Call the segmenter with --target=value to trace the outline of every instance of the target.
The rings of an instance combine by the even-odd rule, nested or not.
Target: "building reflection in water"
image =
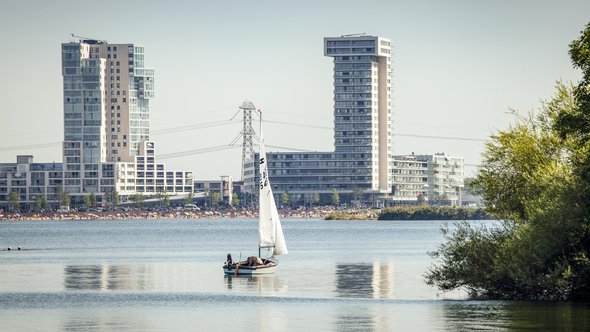
[[[376,262],[372,263],[337,264],[335,269],[336,283],[336,292],[338,297],[357,298],[391,298],[393,293],[393,267],[391,263],[385,263]]]
[[[343,298],[362,298],[385,299],[392,298],[393,292],[393,265],[389,263],[375,262],[371,263],[337,264],[335,269],[336,287],[336,296]],[[338,330],[353,331],[387,331],[392,329],[391,313],[382,310],[381,306],[355,307],[353,308],[346,307],[337,315],[336,325]]]
[[[64,285],[65,289],[74,290],[145,290],[151,287],[152,281],[152,272],[151,268],[142,265],[138,266],[124,265],[112,265],[104,264],[102,265],[69,265],[64,268]]]

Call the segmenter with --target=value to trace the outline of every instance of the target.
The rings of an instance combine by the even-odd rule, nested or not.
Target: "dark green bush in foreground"
[[[590,25],[588,23],[581,37],[570,44],[570,56],[575,67],[582,70],[583,80],[577,85],[558,83],[557,91],[553,99],[543,104],[539,111],[526,117],[518,117],[508,129],[493,135],[485,147],[482,166],[474,183],[481,189],[488,212],[502,220],[500,229],[475,228],[467,223],[457,224],[457,230],[452,233],[445,231],[446,242],[430,255],[436,260],[425,275],[426,282],[443,290],[463,288],[475,295],[493,298],[590,301]]]

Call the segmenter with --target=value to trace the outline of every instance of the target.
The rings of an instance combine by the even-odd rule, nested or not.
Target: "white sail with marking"
[[[259,247],[273,247],[273,255],[280,255],[288,253],[277,209],[268,176],[268,169],[264,143],[264,138],[261,128],[260,133],[260,140],[259,153],[260,163],[259,168],[260,172],[259,195]]]

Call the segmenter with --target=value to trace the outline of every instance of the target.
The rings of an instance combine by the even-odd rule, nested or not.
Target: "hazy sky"
[[[538,108],[540,101],[552,97],[556,80],[579,80],[580,73],[572,69],[567,52],[568,46],[590,20],[590,1],[436,1],[265,1],[4,1],[0,10],[0,101],[0,162],[16,162],[16,154],[33,154],[37,162],[61,161],[61,141],[63,137],[63,115],[60,43],[69,41],[71,33],[117,43],[135,43],[145,46],[145,65],[156,69],[156,98],[151,101],[151,126],[158,155],[228,145],[240,134],[241,114],[229,122],[243,100],[250,100],[266,113],[265,136],[268,145],[318,151],[331,151],[333,147],[333,128],[332,59],[323,56],[323,37],[357,33],[383,36],[393,40],[393,86],[394,154],[444,152],[465,157],[466,164],[479,165],[483,142],[412,137],[416,135],[486,139],[494,130],[506,128],[512,117],[506,113],[511,107],[525,112]],[[214,179],[224,174],[240,178],[241,141],[233,149],[164,159],[169,168],[194,170],[198,179]],[[200,124],[218,125],[188,130],[180,127]],[[306,126],[290,126],[270,121],[295,123]],[[34,149],[14,149],[27,145],[38,146]],[[468,176],[475,167],[467,167]]]

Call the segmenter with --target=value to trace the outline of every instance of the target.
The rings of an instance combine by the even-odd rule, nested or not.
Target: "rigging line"
[[[32,149],[36,149],[47,148],[61,145],[63,143],[59,142],[52,142],[54,143],[35,144],[16,146],[0,147],[0,151],[8,151],[19,150]]]

